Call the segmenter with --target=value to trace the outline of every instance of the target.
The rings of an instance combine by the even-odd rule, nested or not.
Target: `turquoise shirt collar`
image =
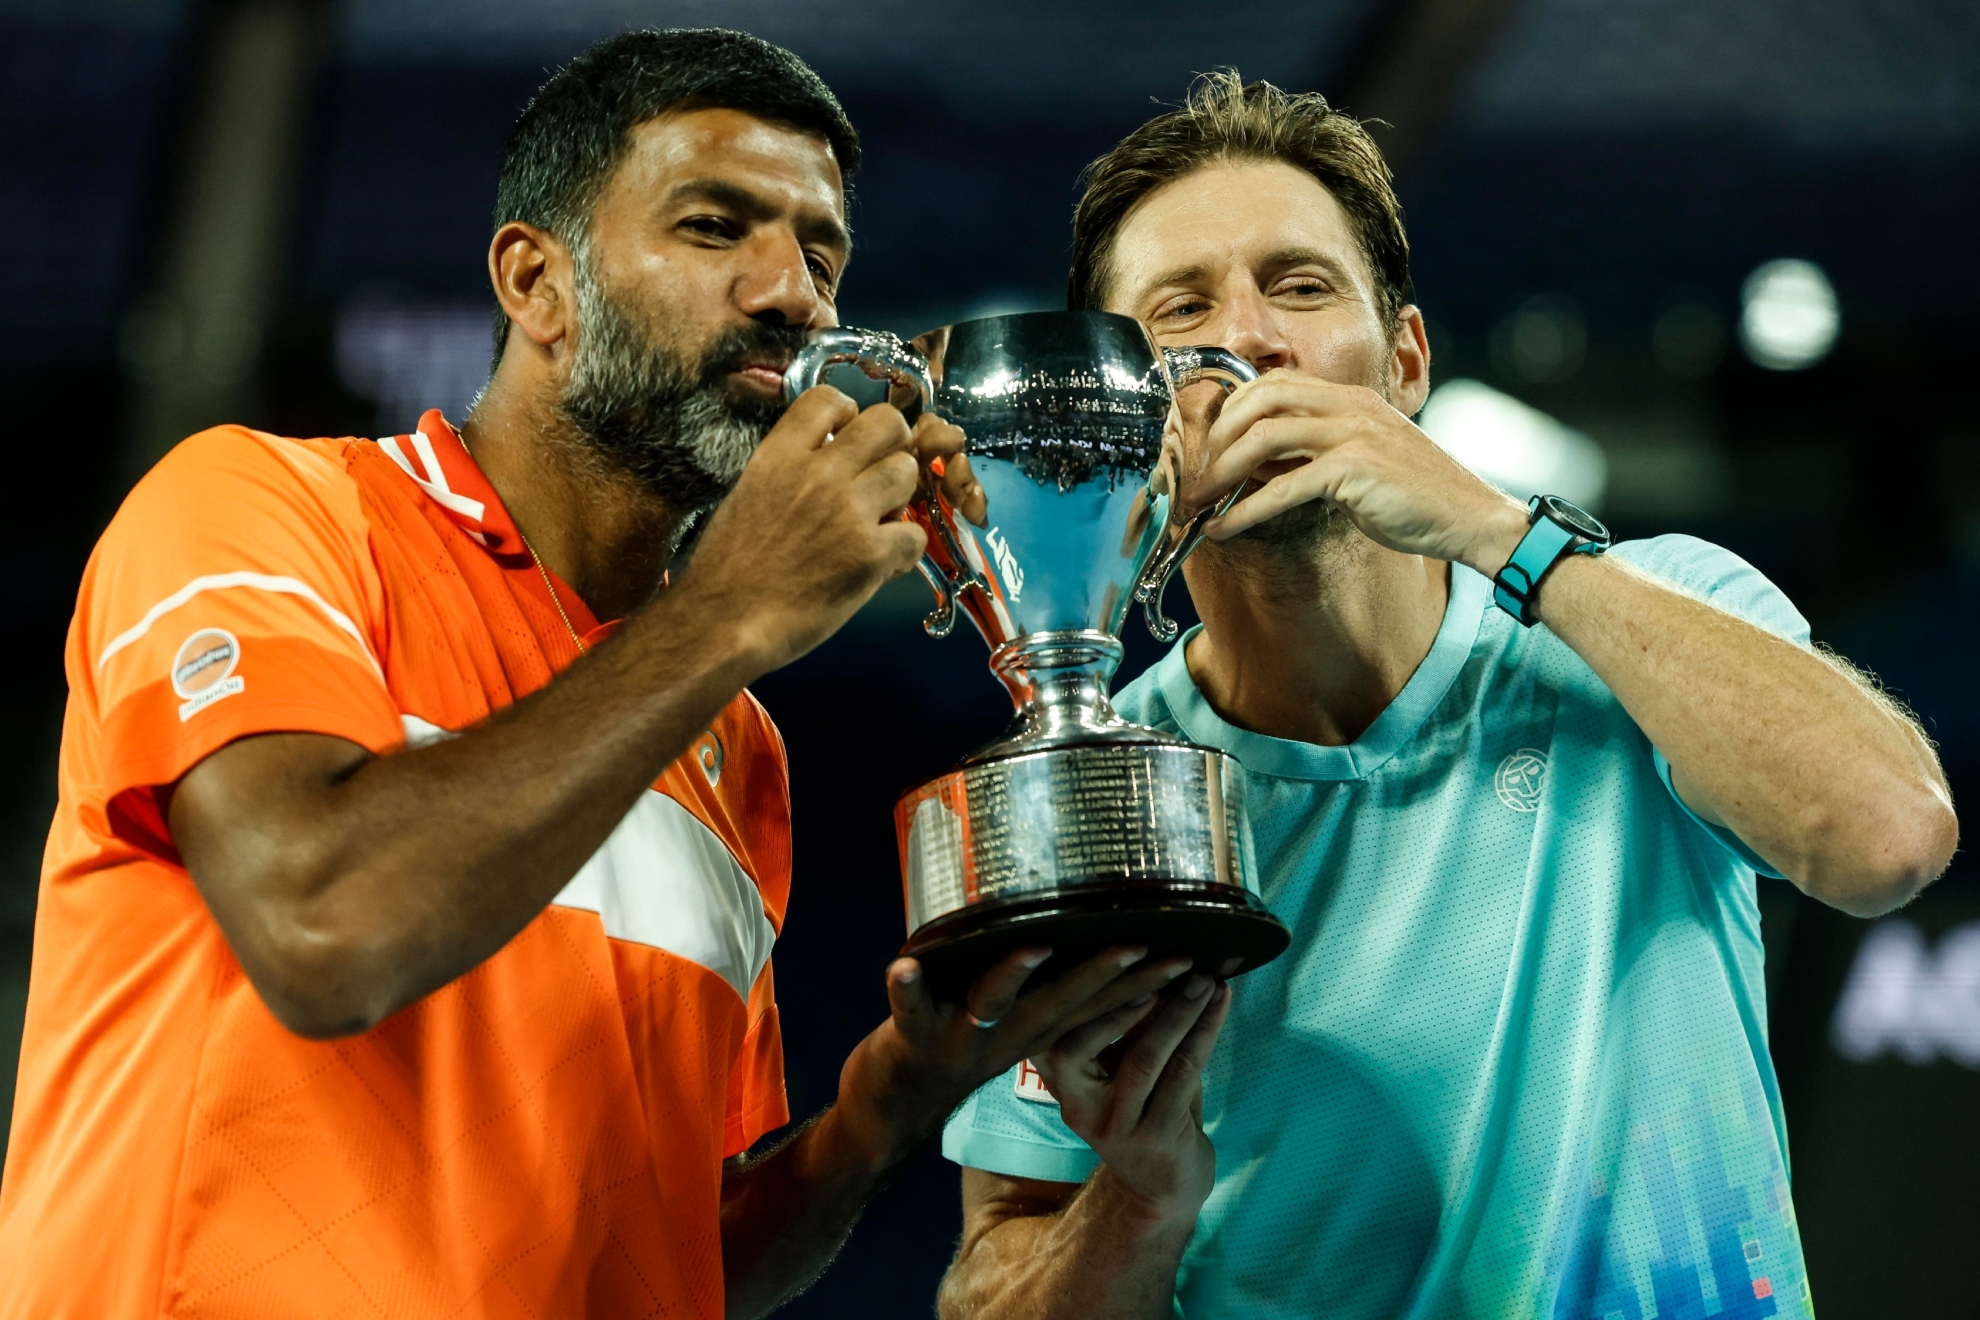
[[[1446,612],[1432,648],[1401,691],[1360,737],[1347,746],[1323,746],[1268,736],[1235,727],[1216,715],[1195,685],[1185,659],[1186,647],[1201,625],[1193,629],[1156,665],[1151,676],[1183,734],[1193,741],[1235,754],[1247,771],[1291,779],[1345,781],[1367,777],[1409,743],[1451,687],[1472,651],[1490,598],[1491,582],[1469,569],[1453,563]]]

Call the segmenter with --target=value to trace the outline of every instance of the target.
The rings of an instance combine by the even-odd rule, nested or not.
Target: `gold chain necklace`
[[[571,621],[568,614],[540,556],[518,526],[517,535],[528,551],[556,610],[580,655],[587,653],[588,648]]]

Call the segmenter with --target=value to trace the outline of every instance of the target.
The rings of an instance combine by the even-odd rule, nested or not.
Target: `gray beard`
[[[578,330],[570,375],[558,401],[561,413],[606,466],[633,478],[681,513],[693,515],[713,507],[732,489],[751,456],[783,411],[782,400],[736,399],[729,394],[728,376],[746,354],[768,349],[787,359],[805,342],[803,330],[754,322],[717,336],[695,364],[655,342],[635,317],[604,288],[587,251],[574,251]]]

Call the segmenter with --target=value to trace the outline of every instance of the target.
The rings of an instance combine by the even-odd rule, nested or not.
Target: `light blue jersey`
[[[1116,699],[1123,716],[1235,754],[1243,764],[1264,900],[1294,933],[1284,957],[1234,982],[1234,1007],[1204,1081],[1206,1128],[1217,1151],[1217,1180],[1178,1273],[1177,1313],[1191,1320],[1298,1317],[1628,1320],[1812,1315],[1786,1173],[1785,1133],[1767,1040],[1753,854],[1688,812],[1669,787],[1668,768],[1602,681],[1544,626],[1524,630],[1490,603],[1487,579],[1455,566],[1447,612],[1432,650],[1396,699],[1353,745],[1329,748],[1248,733],[1218,719],[1192,683],[1181,644]],[[1097,1162],[1048,1101],[1010,1075],[979,1090],[949,1121],[943,1149],[956,1162],[1016,1176],[1078,1182]],[[1773,584],[1728,551],[1675,535],[1617,546],[1612,553],[1779,634],[1806,644],[1807,624]]]

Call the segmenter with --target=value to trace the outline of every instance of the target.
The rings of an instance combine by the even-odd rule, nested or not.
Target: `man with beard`
[[[45,858],[23,1058],[0,1212],[0,1316],[757,1316],[822,1270],[874,1186],[976,1085],[1085,1019],[1146,995],[1181,968],[1115,949],[1042,990],[1018,992],[1048,950],[1020,950],[975,986],[968,1008],[933,1004],[911,960],[888,969],[891,1015],[846,1061],[837,1103],[771,1154],[744,1155],[786,1116],[770,957],[791,880],[785,765],[776,732],[743,685],[812,648],[922,551],[922,532],[895,517],[919,481],[915,451],[955,453],[954,429],[816,389],[782,412],[781,372],[807,331],[828,324],[848,251],[843,185],[859,143],[830,91],[789,52],[732,32],[635,33],[599,44],[554,76],[520,118],[502,171],[489,266],[503,318],[493,379],[459,432],[431,411],[410,435],[302,442],[224,426],[181,444],[132,491],[90,559],[70,637],[60,803]],[[667,584],[682,528],[707,515],[694,565]]]
[[[1164,343],[1225,345],[1265,372],[1185,427],[1185,497],[1199,506],[1243,485],[1186,572],[1203,624],[1115,700],[1122,715],[1234,754],[1243,764],[1264,898],[1295,934],[1287,955],[1222,991],[1194,973],[1176,994],[1092,1021],[1021,1071],[981,1089],[950,1121],[944,1147],[964,1168],[965,1236],[941,1297],[947,1317],[1638,1317],[1811,1313],[1787,1183],[1784,1128],[1767,1047],[1755,870],[1860,916],[1892,909],[1944,870],[1958,830],[1935,754],[1912,722],[1840,660],[1808,646],[1808,628],[1781,592],[1733,554],[1683,536],[1614,545],[1590,517],[1555,500],[1523,507],[1454,462],[1408,421],[1427,395],[1429,351],[1409,290],[1406,240],[1386,167],[1362,128],[1324,103],[1230,75],[1211,79],[1093,165],[1075,220],[1072,303],[1135,315]]]

